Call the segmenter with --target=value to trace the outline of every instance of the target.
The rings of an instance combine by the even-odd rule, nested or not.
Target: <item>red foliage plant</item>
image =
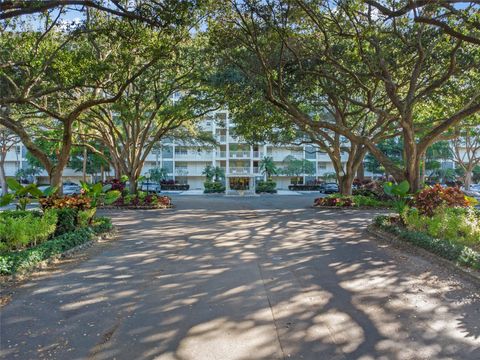
[[[43,209],[48,209],[52,208],[57,209],[68,208],[72,208],[78,210],[85,210],[91,208],[91,199],[88,197],[82,195],[78,196],[77,194],[72,196],[68,196],[60,197],[52,196],[44,198],[39,199],[40,204]]]
[[[330,206],[347,207],[351,207],[355,205],[355,204],[352,198],[346,197],[338,197],[330,196],[332,197],[319,198],[315,199],[314,202],[314,206]]]
[[[437,208],[441,206],[454,207],[466,207],[470,205],[468,200],[460,189],[452,187],[443,188],[441,185],[437,184],[432,187],[427,187],[415,195],[414,200],[414,205],[420,213],[428,216],[432,216]]]

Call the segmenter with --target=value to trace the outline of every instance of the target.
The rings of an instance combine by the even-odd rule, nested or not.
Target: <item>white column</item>
[[[250,174],[254,175],[253,168],[253,146],[250,146]]]
[[[175,175],[176,167],[175,150],[175,143],[172,143],[172,166],[173,180],[175,183]]]
[[[230,190],[229,181],[229,177],[230,169],[229,171],[230,166],[229,161],[230,157],[230,153],[229,144],[230,146],[229,139],[229,115],[227,112],[225,122],[226,134],[226,138],[225,142],[226,146],[226,160],[225,177],[225,181],[226,191]]]

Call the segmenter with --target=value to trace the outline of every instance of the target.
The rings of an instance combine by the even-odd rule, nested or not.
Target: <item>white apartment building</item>
[[[152,152],[148,157],[143,170],[144,175],[153,167],[159,167],[167,169],[170,178],[179,183],[185,183],[190,185],[190,189],[203,189],[205,177],[202,173],[207,165],[218,166],[225,170],[227,189],[235,187],[236,183],[242,182],[249,185],[251,190],[255,182],[265,178],[259,169],[260,161],[267,156],[272,157],[280,169],[284,159],[290,155],[300,159],[305,159],[314,162],[316,171],[314,175],[303,176],[304,184],[316,179],[327,173],[334,173],[334,168],[327,154],[320,152],[318,148],[312,145],[296,146],[276,146],[269,144],[250,145],[241,138],[233,135],[234,124],[230,119],[228,111],[217,111],[207,116],[200,124],[203,131],[211,132],[219,145],[214,148],[208,149],[183,143],[166,140],[163,141],[161,149]],[[287,189],[291,182],[291,177],[286,175],[278,175],[273,177],[278,189]]]
[[[293,156],[299,159],[304,159],[313,162],[316,170],[314,175],[303,176],[303,183],[306,184],[316,179],[323,178],[326,173],[334,173],[333,166],[327,154],[320,151],[318,147],[311,145],[294,146],[266,144],[251,145],[241,138],[234,135],[234,124],[231,120],[228,111],[220,110],[210,114],[199,124],[203,131],[210,132],[217,141],[217,146],[209,148],[187,143],[164,139],[161,146],[157,149],[152,151],[147,158],[142,174],[146,175],[151,168],[158,167],[167,169],[169,178],[178,183],[189,184],[191,189],[202,189],[206,178],[202,173],[207,165],[218,166],[225,170],[227,188],[233,188],[237,183],[249,184],[250,190],[254,188],[254,183],[265,178],[259,169],[260,161],[267,156],[272,157],[280,169],[286,156]],[[23,145],[19,144],[12,147],[7,155],[4,167],[7,177],[14,177],[19,169],[29,167],[26,157],[27,150]],[[287,189],[291,182],[291,176],[283,175],[277,175],[272,178],[277,184],[277,189]],[[63,180],[77,182],[82,178],[82,174],[66,167],[63,174]],[[45,170],[36,177],[37,182],[43,184],[48,183],[48,177]],[[452,161],[447,161],[444,166],[454,167]],[[365,177],[373,177],[374,174],[365,171]],[[105,174],[113,178],[113,172]]]

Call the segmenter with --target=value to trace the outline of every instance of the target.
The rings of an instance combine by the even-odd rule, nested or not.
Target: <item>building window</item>
[[[188,148],[186,147],[176,147],[175,150],[175,154],[178,155],[187,155],[188,153]]]

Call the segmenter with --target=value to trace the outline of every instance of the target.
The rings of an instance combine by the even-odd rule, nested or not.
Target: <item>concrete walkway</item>
[[[62,266],[55,272],[31,280],[22,285],[2,310],[1,327],[1,357],[7,359],[159,359],[165,360],[332,359],[480,359],[480,303],[478,287],[423,259],[405,254],[374,241],[362,230],[373,213],[358,211],[321,211],[311,208],[312,196],[265,196],[244,198],[175,196],[176,209],[164,211],[125,211],[113,216],[120,230],[120,239],[103,247],[84,261]]]

